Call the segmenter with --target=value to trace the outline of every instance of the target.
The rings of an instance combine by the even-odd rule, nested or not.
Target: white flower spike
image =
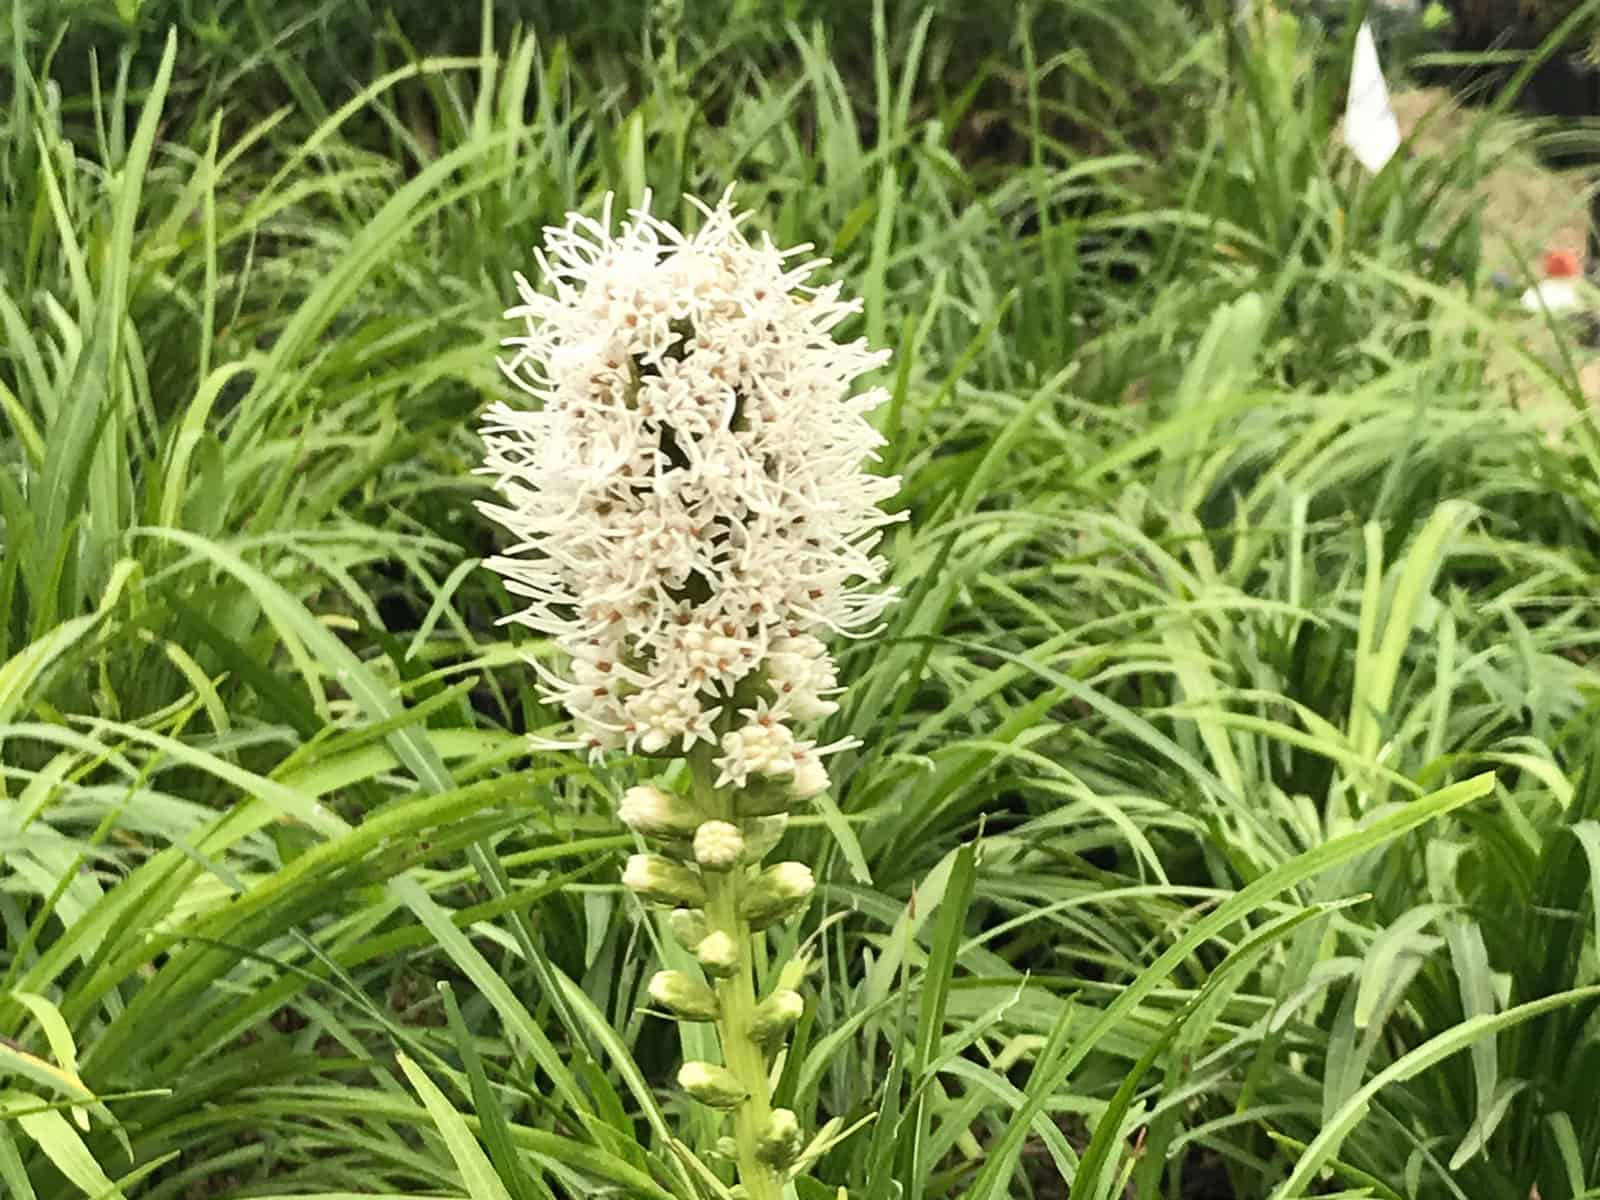
[[[549,230],[538,260],[550,295],[517,276],[521,303],[507,314],[526,323],[501,369],[536,402],[531,408],[492,405],[485,422],[486,463],[504,502],[482,506],[515,540],[489,564],[528,605],[512,619],[555,639],[571,660],[565,673],[536,665],[547,698],[566,707],[592,757],[614,750],[683,754],[700,741],[718,747],[719,786],[765,776],[800,776],[799,792],[821,791],[814,756],[827,751],[795,737],[795,728],[835,712],[836,667],[819,635],[855,633],[874,623],[892,599],[875,546],[894,516],[880,510],[899,482],[862,469],[884,442],[865,417],[887,397],[882,388],[854,392],[851,381],[884,363],[888,354],[834,341],[830,331],[861,305],[840,298],[839,286],[805,283],[824,260],[791,263],[807,246],[781,251],[767,238],[749,241],[726,194],[692,236],[649,214],[647,200],[613,234],[609,198],[599,221],[577,215]]]
[[[614,230],[609,197],[598,220],[575,214],[546,233],[540,289],[517,276],[521,303],[507,313],[525,324],[500,367],[533,403],[492,405],[484,423],[485,473],[492,476],[501,501],[480,507],[512,534],[506,551],[488,562],[526,606],[511,618],[555,641],[561,661],[532,663],[546,698],[570,712],[578,739],[546,745],[688,758],[688,793],[643,784],[627,789],[618,810],[623,823],[667,852],[631,856],[622,883],[646,903],[673,907],[668,926],[705,975],[666,969],[651,977],[649,998],[675,1020],[714,1022],[725,1065],[686,1062],[677,1080],[697,1101],[734,1112],[740,1189],[753,1200],[781,1200],[804,1139],[795,1113],[772,1106],[773,1067],[803,1009],[803,958],[784,965],[776,988],[757,1004],[755,962],[766,962],[762,931],[800,914],[817,887],[810,866],[796,861],[759,866],[783,837],[792,807],[828,791],[827,756],[861,743],[851,736],[820,745],[809,728],[838,711],[839,677],[826,637],[866,635],[893,599],[876,546],[897,515],[882,511],[900,481],[865,470],[884,441],[866,418],[887,396],[882,389],[856,390],[854,380],[885,363],[888,354],[834,341],[833,330],[861,306],[807,280],[824,260],[793,262],[810,247],[785,250],[746,237],[727,193],[714,208],[691,201],[704,219],[689,235],[649,213],[649,198]]]

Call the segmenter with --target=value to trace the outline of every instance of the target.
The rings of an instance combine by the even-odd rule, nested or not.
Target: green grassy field
[[[885,550],[902,596],[880,637],[839,647],[845,702],[823,734],[862,739],[784,846],[818,873],[817,902],[774,947],[811,946],[815,969],[777,1093],[823,1141],[797,1200],[1335,1196],[1569,1200],[1600,1195],[1600,675],[1600,449],[1571,332],[1497,311],[1487,267],[1517,260],[1471,198],[1494,163],[1484,118],[1370,178],[1334,147],[1347,34],[1182,0],[1047,0],[985,9],[948,0],[517,3],[9,0],[0,40],[0,925],[0,1195],[17,1200],[199,1200],[272,1196],[726,1199],[716,1121],[672,1085],[709,1035],[650,1015],[644,982],[680,951],[617,880],[635,839],[614,817],[631,765],[529,748],[560,724],[523,659],[548,649],[500,621],[517,607],[492,574],[477,414],[509,393],[494,358],[542,228],[611,194],[681,221],[728,186],[780,244],[813,241],[864,309],[842,332],[888,349],[885,470],[905,477]]]

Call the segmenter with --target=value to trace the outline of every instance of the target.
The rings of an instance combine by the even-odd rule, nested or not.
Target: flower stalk
[[[715,984],[721,1010],[716,1025],[726,1066],[746,1093],[746,1099],[734,1111],[734,1135],[740,1179],[750,1200],[781,1200],[783,1184],[761,1153],[762,1139],[773,1116],[766,1053],[753,1034],[757,1008],[752,930],[741,912],[741,891],[748,885],[745,869],[712,874],[707,882],[706,920],[711,935],[721,935],[739,950],[734,970]],[[712,787],[710,764],[704,755],[690,757],[698,794],[718,806],[728,820],[737,816],[732,796]]]
[[[793,861],[762,868],[760,858],[776,841],[769,824],[786,816],[765,811],[748,815],[740,788],[718,786],[718,768],[709,747],[697,747],[688,754],[692,794],[681,798],[655,787],[631,788],[621,813],[636,832],[694,861],[678,862],[662,854],[638,854],[631,859],[623,880],[644,902],[675,906],[669,923],[675,937],[697,957],[707,982],[675,969],[657,972],[647,988],[652,1001],[675,1020],[712,1023],[717,1031],[722,1063],[688,1062],[679,1070],[679,1084],[697,1101],[732,1114],[734,1155],[747,1200],[780,1200],[789,1168],[804,1139],[794,1112],[773,1106],[772,1066],[804,1008],[803,998],[789,984],[804,968],[792,962],[763,996],[755,968],[765,929],[801,913],[814,887],[809,869]],[[668,814],[698,813],[702,824],[691,832],[684,820]]]

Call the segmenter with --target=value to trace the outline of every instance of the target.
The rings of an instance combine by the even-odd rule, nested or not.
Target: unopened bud
[[[724,1067],[700,1061],[689,1061],[680,1068],[677,1077],[678,1084],[696,1100],[711,1107],[730,1110],[744,1101],[748,1095],[735,1076]]]
[[[714,820],[701,823],[694,833],[693,845],[694,857],[701,866],[713,870],[728,870],[738,864],[745,851],[745,839],[739,828],[728,821]]]
[[[772,1111],[765,1127],[758,1136],[757,1155],[759,1159],[777,1170],[783,1170],[792,1164],[799,1155],[803,1142],[802,1134],[798,1118],[793,1111],[783,1108],[777,1108]]]
[[[629,857],[623,877],[623,884],[645,900],[666,905],[694,908],[703,906],[706,901],[705,890],[697,870],[656,854],[636,854]]]
[[[706,973],[715,978],[728,978],[736,973],[740,963],[739,950],[732,937],[725,932],[719,931],[710,934],[700,941],[695,949],[695,955]]]
[[[671,914],[668,921],[670,930],[676,940],[685,948],[693,951],[709,933],[708,926],[703,912],[696,909],[684,908],[677,908]]]
[[[806,954],[798,953],[787,961],[781,969],[775,987],[779,989],[800,990],[812,964]]]
[[[720,1014],[720,1004],[710,988],[681,971],[666,970],[657,972],[650,981],[648,991],[651,999],[684,1021],[715,1021]]]
[[[756,1009],[751,1019],[750,1032],[752,1039],[763,1045],[769,1045],[782,1039],[799,1020],[804,1010],[804,1002],[799,993],[786,989],[778,989],[771,993]]]
[[[644,836],[682,841],[691,838],[703,818],[690,801],[652,786],[638,786],[627,789],[618,810],[619,819],[632,830]]]
[[[790,795],[799,800],[809,800],[826,791],[831,784],[825,766],[817,757],[809,756],[798,762],[789,785]]]
[[[745,861],[756,863],[777,845],[787,828],[789,821],[788,814],[750,818],[745,823]]]
[[[753,929],[763,929],[795,914],[808,902],[814,890],[814,878],[810,869],[799,862],[781,862],[764,870],[741,899],[741,914]]]

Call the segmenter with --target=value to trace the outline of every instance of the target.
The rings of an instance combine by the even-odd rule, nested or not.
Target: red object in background
[[[1578,253],[1568,249],[1553,249],[1545,252],[1542,258],[1542,278],[1522,294],[1520,304],[1528,312],[1557,314],[1574,312],[1586,307],[1586,299],[1581,293],[1581,263]]]
[[[1580,275],[1580,265],[1578,255],[1570,249],[1548,250],[1543,257],[1543,276],[1548,279],[1574,279]]]

